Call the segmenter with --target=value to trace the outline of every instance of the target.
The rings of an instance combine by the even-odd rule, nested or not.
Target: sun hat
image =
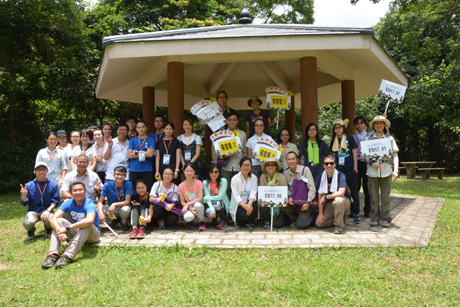
[[[251,107],[251,104],[252,100],[257,100],[259,102],[259,106],[262,105],[263,102],[262,101],[258,96],[251,96],[247,102],[248,106]]]
[[[281,169],[281,165],[279,161],[277,159],[273,158],[268,158],[262,163],[261,167],[263,172],[265,173],[267,172],[266,169],[266,163],[270,162],[274,162],[277,164],[277,168],[276,171],[279,171]]]
[[[345,125],[344,124],[343,120],[339,119],[337,119],[333,121],[333,126],[336,126],[334,125],[339,124],[341,126]]]
[[[372,130],[374,130],[374,122],[376,122],[380,121],[384,122],[387,128],[390,128],[391,124],[389,120],[384,117],[384,116],[379,115],[375,117],[374,118],[369,124],[369,128]]]

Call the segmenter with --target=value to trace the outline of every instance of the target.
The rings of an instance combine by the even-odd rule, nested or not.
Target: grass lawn
[[[221,304],[243,306],[367,306],[372,305],[391,306],[458,306],[460,302],[460,227],[458,222],[460,218],[460,177],[445,177],[444,180],[414,180],[400,179],[393,184],[393,193],[441,198],[446,200],[439,214],[434,231],[427,248],[404,248],[400,247],[297,249],[291,248],[282,250],[262,249],[246,249],[224,250],[216,248],[192,248],[180,246],[150,248],[140,247],[83,247],[75,262],[65,269],[42,270],[40,266],[47,255],[49,241],[40,237],[32,242],[25,241],[26,233],[21,224],[26,210],[19,204],[19,190],[14,194],[0,196],[0,305],[94,306],[148,306],[215,306]],[[42,223],[36,233],[43,234]]]

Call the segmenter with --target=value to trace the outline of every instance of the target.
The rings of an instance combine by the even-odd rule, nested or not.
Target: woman
[[[236,227],[241,227],[246,225],[251,229],[255,229],[255,222],[257,215],[257,205],[256,203],[258,183],[257,177],[251,173],[251,159],[248,157],[243,157],[240,161],[240,165],[241,171],[233,177],[231,183],[232,193],[229,210]]]
[[[259,119],[257,119],[254,125],[255,129],[255,134],[248,140],[246,144],[247,150],[247,156],[252,159],[251,161],[252,169],[252,173],[259,179],[262,174],[261,163],[259,160],[254,157],[252,157],[252,155],[257,144],[257,138],[260,137],[271,139],[272,138],[268,135],[264,133],[264,128],[265,126],[263,120]]]
[[[225,215],[229,208],[230,203],[226,192],[227,190],[227,180],[222,177],[220,166],[219,168],[215,162],[211,162],[208,167],[206,174],[208,179],[203,182],[204,192],[204,197],[203,201],[208,207],[205,213],[209,212],[208,216],[214,220],[216,218],[216,214],[220,217],[221,221],[217,226],[217,229],[223,229],[227,227],[227,221]]]
[[[202,145],[203,145],[201,137],[193,133],[193,121],[190,119],[185,119],[183,123],[183,128],[185,132],[177,138],[181,143],[181,151],[182,151],[180,159],[183,166],[182,170],[183,172],[185,164],[189,162],[192,163],[197,163],[198,159],[199,159]],[[185,178],[183,174],[181,174],[181,180],[182,182]]]
[[[67,172],[70,172],[72,169],[71,164],[71,160],[74,148],[80,144],[80,133],[77,131],[72,131],[70,135],[71,144],[70,144],[63,150],[65,154],[66,158]]]
[[[49,132],[46,137],[46,141],[48,145],[47,148],[41,149],[36,156],[36,160],[35,164],[42,162],[46,163],[48,170],[46,177],[60,186],[62,186],[62,182],[65,176],[67,171],[66,160],[63,151],[56,147],[58,141],[55,132]]]
[[[197,169],[196,165],[189,162],[185,166],[184,172],[186,180],[180,184],[177,191],[179,195],[181,204],[183,205],[182,212],[184,220],[188,222],[187,227],[188,229],[192,229],[193,223],[195,216],[197,216],[199,223],[198,231],[205,231],[206,229],[204,222],[205,216],[203,201],[203,185],[201,181],[194,178],[195,174],[197,173]]]
[[[159,229],[164,230],[166,225],[165,220],[166,219],[174,226],[182,214],[182,206],[179,201],[179,197],[177,193],[178,187],[172,182],[174,175],[174,171],[170,168],[165,168],[162,175],[164,180],[155,182],[151,190],[150,195],[150,202],[154,203],[154,215],[158,220]],[[162,196],[165,198],[162,200]],[[163,194],[166,196],[161,195]]]
[[[107,162],[103,159],[104,153],[107,148],[107,144],[104,140],[104,138],[101,130],[100,129],[96,129],[93,134],[94,139],[95,143],[93,146],[93,150],[95,154],[94,157],[96,161],[96,172],[102,182],[105,182],[105,174],[107,170]]]
[[[156,160],[155,167],[156,169],[155,178],[159,177],[161,173],[163,173],[164,169],[168,167],[174,169],[174,179],[177,179],[179,175],[179,167],[181,156],[181,144],[178,140],[173,137],[174,125],[171,121],[165,124],[164,131],[165,135],[163,139],[159,140],[156,144]]]
[[[82,154],[88,156],[88,169],[92,171],[95,171],[96,167],[96,163],[95,154],[93,150],[92,146],[89,141],[93,138],[93,135],[92,130],[87,128],[88,129],[83,129],[80,133],[80,137],[81,143],[80,145],[75,147],[72,153],[71,161],[71,165],[72,171],[77,169],[76,168],[76,157],[77,157]]]
[[[106,122],[102,124],[101,128],[103,135],[104,141],[107,142],[107,141],[112,139],[113,128],[112,124]]]
[[[262,163],[262,169],[264,173],[261,177],[259,186],[288,186],[287,180],[284,175],[278,172],[281,168],[280,162],[274,158],[269,158]],[[273,227],[277,228],[281,228],[285,223],[285,213],[281,211],[276,217],[274,215],[274,223]],[[270,219],[271,221],[270,213],[271,209],[267,207],[261,207],[262,212],[265,220],[264,228],[271,228]]]
[[[354,217],[354,224],[360,224],[359,209],[360,211],[359,200],[358,178],[357,149],[357,145],[353,136],[346,134],[346,129],[344,123],[340,118],[333,121],[332,139],[330,146],[330,150],[334,155],[338,162],[336,168],[339,171],[345,174],[350,193],[352,198],[352,202],[350,210],[350,217]]]
[[[368,135],[365,141],[378,139],[389,138],[391,142],[391,152],[392,158],[383,159],[378,161],[369,161],[367,172],[371,198],[370,220],[371,220],[370,226],[374,227],[379,225],[380,218],[382,221],[382,227],[388,228],[391,224],[392,219],[390,215],[390,202],[391,182],[397,180],[398,176],[399,157],[398,156],[399,149],[393,137],[389,135],[389,128],[391,125],[390,121],[383,116],[377,116],[370,122],[369,126],[371,130],[373,129],[374,133]],[[381,192],[380,199],[381,204],[379,207],[379,188]],[[392,170],[392,163],[393,161],[394,170]]]
[[[302,166],[307,166],[310,170],[316,183],[319,177],[324,171],[323,163],[323,159],[328,153],[327,144],[320,138],[318,126],[314,123],[309,123],[306,127],[305,132],[305,136],[304,140],[301,144],[300,151],[301,160],[300,162]]]
[[[275,117],[274,121],[272,122],[268,111],[260,109],[260,107],[262,104],[262,100],[257,96],[252,96],[247,102],[249,108],[252,108],[253,110],[247,114],[245,119],[246,121],[246,134],[248,138],[252,137],[255,133],[255,124],[256,120],[261,119],[264,124],[264,128],[263,132],[268,135],[270,135],[269,127],[270,128],[274,127],[279,120],[279,116]]]
[[[143,180],[139,179],[136,184],[136,193],[133,194],[131,200],[131,211],[130,215],[132,228],[132,232],[130,235],[130,239],[134,239],[138,238],[140,239],[144,238],[146,234],[145,230],[145,226],[152,220],[153,214],[153,204],[149,201],[147,185]]]
[[[287,153],[293,151],[297,154],[299,154],[299,151],[296,145],[292,143],[290,133],[285,127],[278,131],[278,144],[282,146],[283,148],[281,152],[280,161],[280,171],[282,174],[287,167],[286,157]]]

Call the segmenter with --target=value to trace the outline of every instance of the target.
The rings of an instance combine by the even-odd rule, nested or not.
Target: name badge
[[[345,157],[339,157],[339,165],[345,165]]]
[[[170,154],[164,154],[163,157],[163,164],[165,165],[169,165],[170,163]]]
[[[55,169],[54,165],[50,165],[48,166],[49,170],[49,174],[54,174],[55,173]]]
[[[308,178],[304,177],[303,175],[301,178],[301,179],[303,182],[308,183]]]
[[[318,166],[318,164],[312,163],[311,162],[311,166]]]
[[[248,196],[244,195],[242,196],[240,197],[242,197],[242,201],[246,204],[248,204],[248,200],[249,200]]]
[[[144,162],[146,160],[145,153],[144,151],[140,151],[138,152],[139,162]]]
[[[117,158],[118,164],[125,164],[125,158],[123,154],[117,154]]]
[[[186,163],[187,162],[191,160],[191,151],[189,150],[185,150],[184,154],[185,158]]]

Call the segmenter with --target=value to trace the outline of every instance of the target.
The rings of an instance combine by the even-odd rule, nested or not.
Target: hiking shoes
[[[68,256],[67,257],[64,253],[55,264],[55,267],[58,268],[63,268],[68,266],[68,264],[72,262],[72,258],[71,260]]]
[[[43,269],[47,269],[53,267],[58,260],[59,258],[59,256],[55,254],[51,254],[49,255],[48,255],[44,262],[41,266]]]

